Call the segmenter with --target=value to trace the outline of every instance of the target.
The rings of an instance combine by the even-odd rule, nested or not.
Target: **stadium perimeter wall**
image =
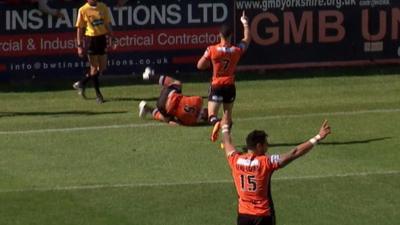
[[[115,34],[118,40],[118,49],[109,52],[109,65],[108,74],[117,75],[139,73],[148,65],[167,71],[196,72],[195,63],[207,46],[218,41],[218,27],[224,23],[231,23],[235,28],[235,42],[239,42],[242,36],[241,14],[244,9],[251,22],[250,26],[253,40],[239,67],[240,70],[299,68],[380,64],[400,64],[400,1],[390,0],[214,0],[186,0],[165,2],[153,0],[141,1],[127,1],[124,6],[117,6],[115,1],[105,1],[110,6]],[[63,13],[63,18],[46,14],[38,9],[37,5],[30,3],[14,5],[5,0],[0,2],[0,80],[25,78],[34,76],[51,77],[60,77],[81,76],[87,67],[87,61],[77,57],[74,26],[77,16],[78,9],[84,1],[72,0],[50,0],[49,5]]]

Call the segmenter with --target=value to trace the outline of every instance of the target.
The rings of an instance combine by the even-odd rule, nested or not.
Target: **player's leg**
[[[237,219],[237,225],[253,225],[256,223],[254,223],[255,221],[254,217],[246,215],[238,214]]]
[[[236,89],[234,85],[232,85],[226,87],[223,94],[223,111],[227,118],[229,123],[230,129],[233,123],[232,115],[234,102],[236,98]]]
[[[275,225],[275,221],[273,217],[271,216],[267,216],[263,217],[259,217],[255,219],[255,223],[253,224],[258,225]]]
[[[143,80],[149,80],[155,83],[157,83],[161,86],[163,87],[167,87],[173,85],[181,87],[182,85],[182,83],[180,81],[175,79],[170,76],[162,74],[157,74],[154,69],[150,67],[146,67],[145,70],[142,75],[143,76]]]
[[[85,99],[86,99],[85,91],[86,89],[87,82],[91,79],[90,72],[86,72],[84,76],[85,77],[78,81],[73,84],[73,88],[77,90],[79,95],[83,96],[81,97]]]
[[[96,101],[99,103],[103,103],[104,101],[99,89],[99,81],[98,79],[100,74],[99,72],[100,62],[101,64],[99,55],[95,55],[91,54],[88,58],[89,58],[90,68],[90,75],[93,82],[94,87],[96,94]]]
[[[146,115],[151,114],[153,119],[156,120],[164,122],[167,122],[168,119],[162,114],[158,108],[155,108],[148,105],[146,101],[142,100],[139,104],[139,117],[144,118],[145,118]]]
[[[168,87],[173,85],[181,90],[182,86],[182,83],[178,80],[175,79],[171,77],[166,75],[162,75],[160,78],[161,82],[160,85],[162,85],[164,87]]]
[[[216,123],[220,120],[218,117],[219,107],[220,109],[221,104],[220,102],[212,101],[209,100],[208,103],[208,121],[210,125],[214,125]]]
[[[99,77],[104,70],[106,69],[107,65],[107,57],[106,53],[107,45],[107,39],[105,35],[101,35],[103,36],[99,36],[93,37],[89,47],[88,53],[90,56],[91,60],[90,64],[92,69],[91,72],[93,83],[96,94],[96,101],[100,104],[104,102],[103,96],[102,95],[100,91]]]
[[[151,112],[151,113],[154,120],[157,120],[163,122],[167,122],[167,118],[165,118],[161,112],[156,108]]]
[[[170,93],[181,93],[181,90],[179,86],[176,86],[172,85],[167,87],[162,87],[159,97],[157,101],[156,106],[162,114],[166,115],[170,113],[174,110],[175,110],[176,105],[174,104],[171,105],[170,102],[171,97],[172,99],[172,94]]]
[[[85,72],[84,77],[80,80],[78,81],[73,84],[73,88],[77,90],[79,95],[83,96],[81,97],[85,99],[86,99],[85,90],[86,90],[86,86],[88,82],[92,77],[90,75],[90,67],[89,70]],[[86,37],[84,38],[86,45],[84,46],[90,47],[92,40],[92,38],[84,36]],[[85,48],[84,51],[88,58],[89,55],[87,55],[88,51],[89,48]],[[87,57],[86,59],[88,59]]]
[[[214,142],[218,139],[219,133],[219,131],[221,127],[221,120],[217,117],[218,113],[221,103],[212,101],[209,101],[208,104],[208,120],[209,124],[213,125],[212,133],[210,138],[212,142]]]
[[[212,142],[216,141],[218,137],[220,128],[220,120],[218,116],[219,109],[222,103],[223,98],[222,93],[222,89],[219,87],[214,87],[210,86],[209,90],[208,103],[208,123],[213,126],[213,129],[211,133],[211,137],[210,138]]]
[[[212,129],[211,137],[211,141],[215,142],[218,138],[219,134],[219,131],[221,127],[220,125],[220,121],[216,116],[219,108],[222,103],[223,105],[223,113],[227,115],[227,118],[229,122],[230,126],[232,126],[232,115],[233,103],[235,99],[236,95],[236,90],[234,85],[230,85],[232,86],[226,86],[218,88],[211,88],[210,92],[209,101],[209,103],[211,98],[211,102],[215,101],[219,102],[218,107],[216,112],[215,105],[214,106],[209,104],[209,107],[214,107],[214,109],[209,109],[209,120],[212,125],[213,124],[213,130]],[[213,119],[215,121],[217,121],[213,123]],[[210,110],[211,112],[213,114],[210,114]]]
[[[104,55],[98,55],[99,65],[98,70],[101,75],[107,68],[107,54],[102,54]]]
[[[97,55],[98,65],[98,71],[96,75],[95,75],[93,79],[94,83],[94,87],[96,94],[96,101],[99,103],[103,103],[104,101],[102,93],[101,95],[99,80],[100,75],[104,72],[107,66],[107,55],[105,54],[102,55]]]
[[[148,114],[153,114],[153,112],[155,108],[148,105],[146,101],[142,100],[139,104],[139,117],[143,118]]]
[[[247,215],[239,214],[237,218],[237,224],[240,225],[275,225],[273,218],[270,216],[263,216],[265,217],[259,216]]]
[[[210,86],[209,90],[208,101],[208,121],[210,125],[214,125],[220,120],[218,117],[218,115],[219,109],[223,101],[223,90],[219,87],[214,87]]]
[[[226,117],[228,121],[230,127],[230,129],[233,123],[232,120],[232,115],[233,107],[234,103],[233,102],[231,103],[223,103],[223,113],[226,114]]]

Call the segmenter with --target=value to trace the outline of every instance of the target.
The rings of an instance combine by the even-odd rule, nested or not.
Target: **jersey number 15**
[[[244,191],[249,191],[253,192],[257,190],[257,186],[256,182],[255,177],[254,175],[245,175],[241,174],[240,176],[241,188]]]

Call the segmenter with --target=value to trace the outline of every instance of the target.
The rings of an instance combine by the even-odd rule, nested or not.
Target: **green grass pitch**
[[[99,106],[92,100],[81,100],[74,90],[22,92],[0,92],[0,225],[123,225],[127,224],[148,225],[211,225],[236,224],[236,196],[229,169],[218,143],[209,142],[210,126],[189,127],[172,127],[155,121],[138,119],[137,105],[142,98],[154,104],[159,92],[157,85],[139,84],[133,85],[103,87],[103,93],[108,102]],[[339,76],[252,80],[240,79],[237,83],[237,98],[234,109],[233,142],[239,146],[243,145],[245,136],[253,129],[265,129],[269,135],[270,153],[284,152],[315,135],[324,119],[329,119],[333,133],[307,155],[274,174],[272,182],[272,189],[277,215],[277,224],[284,225],[358,225],[371,224],[390,225],[399,224],[400,217],[400,75],[370,75],[365,76]],[[208,82],[185,82],[183,90],[185,94],[207,96]],[[93,98],[93,90],[88,88],[88,95]]]

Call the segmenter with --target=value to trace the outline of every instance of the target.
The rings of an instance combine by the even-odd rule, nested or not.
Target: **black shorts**
[[[102,55],[106,54],[107,44],[107,40],[106,35],[103,35],[99,36],[86,36],[88,45],[87,52],[90,55]]]
[[[165,87],[162,89],[156,105],[158,110],[164,115],[166,115],[166,104],[168,99],[168,95],[169,95],[171,91],[176,91],[176,93],[182,93],[182,90],[180,85],[171,85],[167,87]]]
[[[237,225],[275,225],[275,220],[273,216],[264,216],[266,217],[254,216],[250,215],[238,214],[237,221]]]
[[[230,85],[228,86],[222,86],[216,87],[210,86],[208,100],[210,101],[217,102],[222,103],[220,102],[227,103],[232,103],[235,101],[236,95],[236,90],[235,85]]]

